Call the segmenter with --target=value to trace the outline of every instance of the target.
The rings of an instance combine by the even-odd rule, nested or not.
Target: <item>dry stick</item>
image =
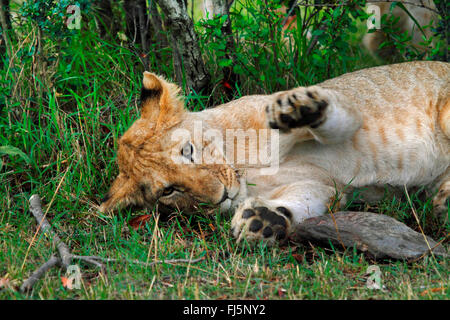
[[[426,243],[429,249],[429,252],[433,258],[435,262],[437,261],[432,248],[431,247],[425,234],[421,226],[418,216],[416,212],[413,204],[409,195],[406,185],[404,185],[404,189],[407,197],[408,202],[411,208],[416,221],[418,225],[420,231],[423,236]],[[443,279],[442,276],[434,264],[432,264],[436,272],[440,277],[442,279]]]
[[[406,185],[404,185],[405,194],[406,194],[408,202],[411,208],[415,219],[418,225],[419,229],[425,241],[430,252],[434,259],[436,259],[432,249],[424,232],[421,226],[419,219],[412,202],[408,193]]]
[[[43,220],[47,221],[46,220],[45,218],[54,200],[56,195],[64,180],[70,166],[69,166],[61,179],[54,193],[45,213],[43,215],[43,219],[41,219],[41,223]],[[21,268],[22,271],[24,267],[30,250],[38,233],[41,229],[41,224],[40,222],[36,231],[33,237],[25,255]],[[39,199],[38,206],[40,207],[41,205],[39,196],[37,195]],[[31,199],[34,196],[30,197],[30,201],[31,203]],[[40,210],[42,214],[42,207]]]
[[[345,252],[346,248],[340,236],[339,229],[337,225],[337,223],[334,216],[333,212],[330,209],[330,214],[334,224],[337,235],[338,240],[340,243],[344,250]]]
[[[450,233],[443,238],[443,239],[436,243],[437,244],[430,249],[433,250],[443,243],[450,235]],[[415,262],[420,260],[426,256],[426,255],[430,253],[427,251],[419,257],[415,259],[407,261],[410,262]],[[444,257],[449,257],[448,255],[444,255]]]
[[[19,290],[23,292],[27,291],[31,290],[31,289],[38,280],[50,269],[56,265],[58,265],[61,263],[61,259],[53,255],[49,260],[36,270],[35,270],[29,278],[24,281]]]
[[[30,290],[37,281],[44,276],[45,273],[53,267],[57,265],[62,267],[65,269],[70,265],[72,260],[76,259],[95,265],[101,269],[102,273],[106,275],[105,268],[101,262],[122,262],[118,259],[113,259],[96,256],[81,256],[72,254],[69,248],[52,229],[42,210],[41,201],[39,195],[36,194],[30,197],[30,210],[37,221],[41,231],[48,236],[51,236],[53,240],[53,244],[57,246],[60,258],[53,255],[51,258],[35,271],[32,274],[29,278],[24,281],[20,289],[23,292]],[[175,264],[176,263],[189,263],[189,265],[200,261],[204,259],[204,257],[194,259],[176,259],[160,260],[152,262],[144,262],[136,260],[129,261],[132,263],[143,265],[149,267],[159,263]]]
[[[53,256],[39,268],[26,280],[25,280],[20,289],[23,292],[30,290],[37,281],[49,270],[56,265],[58,265],[65,269],[70,265],[72,260],[74,257],[69,248],[52,229],[50,224],[43,213],[41,202],[39,195],[36,194],[31,196],[29,200],[30,204],[30,210],[37,222],[40,230],[47,236],[52,238],[52,242],[57,247],[60,257]],[[100,268],[104,273],[104,267],[101,263],[92,260],[88,258],[89,259],[83,259],[85,262],[90,263]]]
[[[48,236],[51,234],[53,240],[53,244],[57,246],[61,259],[62,265],[65,269],[71,264],[72,255],[69,248],[59,237],[52,229],[48,221],[44,216],[42,209],[40,197],[36,194],[31,196],[29,201],[30,203],[30,210],[33,215],[36,219],[38,223],[41,227],[41,231]]]

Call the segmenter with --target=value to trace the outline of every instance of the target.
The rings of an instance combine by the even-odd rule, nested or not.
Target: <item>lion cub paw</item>
[[[248,201],[238,208],[232,220],[232,225],[231,232],[238,242],[245,238],[250,241],[255,241],[262,240],[270,245],[277,243],[284,243],[287,239],[292,223],[292,215],[290,211],[284,207],[279,207],[273,208],[263,204],[258,201],[254,200],[252,201]]]
[[[317,86],[311,86],[313,87],[299,88],[281,93],[275,96],[273,102],[266,107],[266,113],[269,127],[273,129],[279,129],[286,132],[293,128],[297,128],[305,126],[309,126],[312,128],[316,128],[324,122],[326,117],[326,110],[329,103],[328,101],[326,92],[321,88]]]

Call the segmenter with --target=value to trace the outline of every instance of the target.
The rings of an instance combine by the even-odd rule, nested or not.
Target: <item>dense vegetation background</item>
[[[292,2],[265,0],[231,0],[199,1],[173,0],[87,1],[51,0],[19,1],[1,0],[0,93],[0,298],[7,298],[267,298],[449,298],[449,262],[428,257],[414,264],[402,262],[381,262],[385,291],[372,291],[365,287],[367,266],[375,262],[353,251],[293,246],[272,249],[237,247],[229,237],[229,217],[217,211],[190,218],[176,212],[164,223],[156,217],[135,230],[128,223],[135,213],[127,209],[114,216],[98,214],[97,206],[117,172],[115,153],[118,139],[139,115],[139,94],[143,70],[150,70],[176,82],[184,89],[187,109],[201,110],[247,94],[268,93],[301,85],[310,85],[347,72],[381,64],[421,59],[448,60],[448,4],[445,0],[435,1],[441,17],[432,37],[424,40],[426,51],[411,47],[409,33],[399,33],[394,18],[383,17],[381,26],[388,39],[384,45],[395,48],[395,53],[386,61],[372,56],[361,45],[368,17],[364,9],[365,1],[305,1],[295,7]],[[124,262],[108,265],[107,276],[81,263],[83,273],[82,290],[67,290],[61,281],[62,271],[53,270],[27,294],[20,293],[16,288],[38,266],[48,259],[54,251],[48,238],[36,232],[35,222],[28,212],[30,194],[42,196],[45,211],[56,230],[76,254],[92,254],[119,259]],[[435,239],[447,241],[449,226],[440,224],[432,217],[430,196],[418,189],[412,196],[412,204],[399,197],[381,202],[377,206],[358,208],[390,215],[418,230],[419,225],[412,215],[413,206],[419,215],[422,228]],[[133,260],[149,261],[182,257],[205,257],[200,264],[190,265],[159,264],[149,268],[134,264]],[[402,5],[393,1],[392,7]]]

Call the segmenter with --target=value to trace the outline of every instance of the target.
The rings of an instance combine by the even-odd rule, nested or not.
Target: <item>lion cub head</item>
[[[119,173],[102,203],[99,211],[103,212],[130,205],[152,208],[157,201],[166,206],[177,208],[186,212],[193,212],[199,203],[206,203],[216,205],[220,205],[224,208],[231,206],[231,201],[239,193],[240,185],[237,172],[224,161],[216,161],[212,164],[207,164],[197,161],[199,150],[208,149],[211,157],[220,158],[221,154],[212,144],[194,139],[195,134],[194,125],[200,121],[203,125],[208,126],[199,113],[186,111],[179,96],[180,88],[149,72],[144,72],[141,100],[142,105],[141,116],[125,133],[119,141],[117,154]]]

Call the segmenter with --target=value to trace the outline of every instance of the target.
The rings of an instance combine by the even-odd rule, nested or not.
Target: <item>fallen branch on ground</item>
[[[112,262],[124,262],[118,259],[105,258],[97,256],[82,256],[72,254],[69,247],[63,242],[52,228],[50,224],[44,215],[42,209],[40,197],[36,194],[30,197],[30,211],[35,218],[38,224],[38,229],[52,239],[53,245],[57,246],[59,256],[52,255],[50,259],[32,273],[30,277],[24,281],[20,288],[21,292],[25,292],[31,290],[35,283],[44,276],[46,272],[55,266],[61,267],[65,270],[70,266],[73,260],[80,260],[100,268],[101,272],[106,276],[106,270],[103,263]],[[203,256],[202,258],[192,259],[175,259],[161,260],[150,262],[144,262],[136,260],[128,261],[126,262],[143,265],[147,267],[150,267],[158,263],[165,263],[169,264],[182,263],[195,263],[203,260]]]
[[[389,216],[367,212],[355,212],[343,211],[335,213],[307,219],[298,225],[295,232],[292,236],[292,240],[296,242],[305,242],[310,241],[317,242],[328,245],[330,242],[334,245],[345,247],[354,247],[363,252],[368,253],[376,259],[389,258],[415,261],[432,252],[436,256],[449,257],[446,249],[441,242],[437,243],[432,239],[420,233],[413,230],[404,224]]]

